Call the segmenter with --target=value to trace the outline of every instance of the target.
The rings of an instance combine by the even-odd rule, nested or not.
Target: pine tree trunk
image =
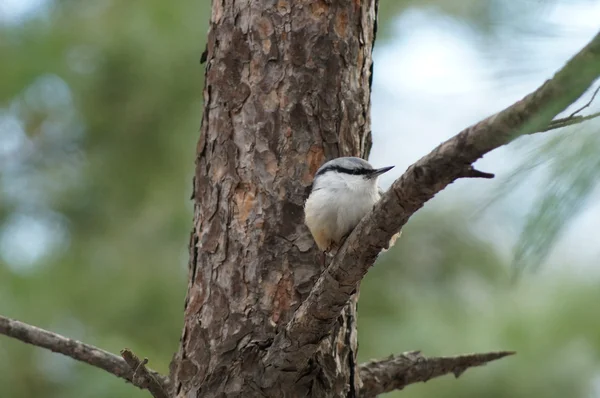
[[[173,393],[179,397],[267,396],[278,397],[354,397],[358,388],[356,365],[357,336],[355,302],[345,308],[330,336],[319,343],[318,352],[305,369],[287,369],[272,382],[263,377],[269,369],[262,359],[276,332],[282,328],[308,293],[324,266],[322,257],[303,223],[303,206],[315,171],[325,160],[340,156],[366,156],[370,148],[370,99],[371,55],[376,25],[376,0],[287,0],[257,1],[213,0],[210,29],[208,37],[203,119],[197,153],[194,189],[194,225],[190,245],[189,282],[185,308],[185,322],[179,351],[172,364]]]

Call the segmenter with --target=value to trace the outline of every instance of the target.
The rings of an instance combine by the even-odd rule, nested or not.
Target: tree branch
[[[587,108],[592,104],[596,96],[600,90],[600,86],[598,87],[597,87],[589,101],[584,105],[579,108],[570,114],[569,118],[571,118],[575,117],[578,113]]]
[[[19,340],[23,342],[50,350],[102,369],[133,384],[142,389],[148,389],[156,398],[165,398],[167,395],[155,395],[151,389],[160,384],[162,391],[167,391],[168,378],[155,371],[141,367],[136,364],[134,369],[141,369],[136,373],[125,360],[113,354],[98,348],[25,323],[12,319],[0,316],[0,333]]]
[[[359,396],[363,398],[370,398],[384,393],[402,389],[408,385],[419,382],[425,382],[433,378],[452,373],[458,378],[461,374],[469,368],[485,365],[489,362],[514,354],[514,352],[507,351],[461,355],[449,357],[423,357],[419,351],[392,356],[383,360],[373,361],[360,365],[359,369],[362,385]]]
[[[121,350],[121,355],[132,371],[133,371],[132,378],[133,383],[141,388],[147,389],[155,398],[168,398],[168,385],[162,380],[164,377],[157,374],[153,371],[147,369],[145,365],[148,363],[148,359],[140,360],[133,352],[128,349]]]
[[[373,264],[377,256],[387,245],[391,237],[401,229],[412,215],[437,193],[457,179],[473,173],[467,171],[474,162],[490,151],[508,143],[521,135],[537,132],[547,127],[555,116],[579,98],[591,85],[600,74],[600,32],[553,77],[536,90],[508,108],[464,130],[452,138],[444,142],[409,168],[392,186],[370,212],[353,231],[314,285],[307,299],[302,303],[284,329],[278,333],[263,360],[267,367],[280,371],[303,368],[314,353],[318,344],[331,330],[337,317],[356,290],[359,283]]]
[[[544,132],[577,124],[596,118],[600,116],[600,111],[586,116],[571,116],[564,118],[552,120],[547,127],[543,129],[539,130],[539,132]]]

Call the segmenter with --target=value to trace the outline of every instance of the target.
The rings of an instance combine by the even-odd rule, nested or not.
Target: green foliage
[[[48,13],[21,25],[1,27],[0,53],[12,61],[1,63],[0,107],[3,115],[14,118],[23,126],[10,136],[2,129],[0,141],[16,143],[13,151],[2,152],[0,211],[4,227],[0,271],[0,312],[116,352],[126,346],[150,358],[151,366],[166,373],[172,354],[176,351],[182,324],[182,311],[186,285],[187,244],[191,222],[191,180],[200,115],[203,69],[199,63],[207,27],[209,5],[191,2],[167,3],[159,1],[107,2],[57,2]],[[71,397],[148,396],[104,372],[2,337],[0,347],[0,397]],[[42,234],[48,242],[41,256],[18,257],[16,243],[6,236],[25,229],[26,239],[39,240],[33,220],[45,220]]]
[[[529,142],[519,148],[524,160],[509,174],[503,178],[490,195],[491,199],[480,209],[483,211],[493,204],[510,196],[512,192],[533,179],[538,181],[534,189],[535,199],[527,216],[515,249],[513,263],[514,276],[519,276],[524,270],[536,271],[543,265],[554,245],[571,222],[584,210],[594,192],[599,180],[597,173],[600,163],[597,154],[600,150],[600,138],[597,133],[598,124],[593,121],[583,125],[576,125],[553,134],[549,134],[543,139],[538,138],[533,145]]]

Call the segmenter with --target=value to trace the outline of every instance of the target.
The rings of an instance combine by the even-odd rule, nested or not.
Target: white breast
[[[365,215],[369,212],[380,197],[376,180],[368,180],[361,176],[327,173],[317,180],[312,192],[305,204],[305,222],[320,245],[317,235],[321,240],[326,239],[337,243],[345,236],[350,233]]]

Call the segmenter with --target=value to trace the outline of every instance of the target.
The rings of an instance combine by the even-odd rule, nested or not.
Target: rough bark
[[[303,206],[314,172],[325,160],[339,156],[367,156],[371,140],[369,123],[371,55],[375,29],[376,0],[293,1],[289,0],[250,2],[223,0],[213,2],[210,29],[208,37],[203,119],[197,153],[194,195],[194,224],[190,245],[189,283],[185,306],[185,322],[179,351],[172,365],[173,392],[177,397],[256,396],[354,396],[358,390],[356,355],[355,301],[351,300],[342,311],[328,337],[310,344],[319,345],[307,366],[300,369],[282,369],[276,376],[265,378],[264,350],[306,297],[323,267],[323,261],[303,223]]]

